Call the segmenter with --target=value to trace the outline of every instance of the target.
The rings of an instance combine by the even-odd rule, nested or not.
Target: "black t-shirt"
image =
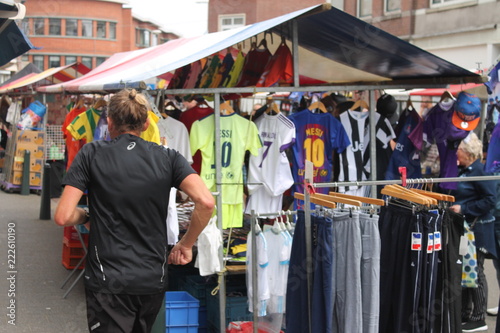
[[[1,148],[6,149],[7,141],[8,138],[7,133],[4,129],[0,129],[0,147],[3,147]]]
[[[85,287],[93,291],[106,293],[143,295],[164,292],[167,286],[167,240],[166,221],[171,187],[178,187],[187,176],[195,172],[186,160],[177,151],[160,146],[129,134],[124,134],[111,141],[96,141],[86,144],[79,152],[66,175],[63,184],[73,186],[83,191],[88,190],[91,223],[87,264],[85,270]]]

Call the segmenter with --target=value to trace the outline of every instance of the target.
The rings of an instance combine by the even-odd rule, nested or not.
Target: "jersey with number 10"
[[[239,220],[242,219],[243,189],[243,175],[242,170],[244,162],[244,156],[247,149],[253,155],[257,155],[259,149],[262,145],[256,125],[248,120],[235,113],[220,116],[220,153],[222,180],[222,201],[223,205],[241,205],[241,207],[231,207],[232,211],[241,208],[234,218],[225,218],[223,215],[223,226],[227,226],[232,225],[241,227]],[[200,150],[202,154],[202,163],[200,176],[208,188],[212,191],[216,191],[215,158],[215,114],[210,115],[194,122],[191,128],[190,137],[190,144],[192,153]],[[230,207],[222,207],[223,211]]]
[[[350,143],[350,142],[345,130],[340,122],[334,116],[329,113],[314,113],[308,110],[304,110],[293,114],[288,118],[295,124],[296,132],[296,140],[293,146],[293,162],[292,171],[295,181],[294,192],[298,192],[303,193],[303,184],[305,173],[305,160],[311,161],[314,166],[314,172],[313,183],[322,183],[332,181],[333,157],[333,150],[340,154]],[[328,188],[318,188],[316,192],[328,193]]]

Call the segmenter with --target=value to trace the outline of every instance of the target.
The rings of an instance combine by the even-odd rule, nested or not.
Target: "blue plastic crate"
[[[193,332],[196,332],[198,327],[198,323],[199,301],[187,292],[183,291],[175,292],[166,292],[165,303],[165,315],[167,332],[192,332],[189,330],[180,331],[175,329],[184,327],[197,329]]]
[[[200,301],[200,307],[206,306],[206,294],[211,292],[216,285],[216,283],[209,281],[204,277],[197,275],[189,276],[186,277],[182,286],[182,290],[186,291]]]

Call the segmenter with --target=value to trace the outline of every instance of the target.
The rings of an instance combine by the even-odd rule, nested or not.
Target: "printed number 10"
[[[222,143],[221,156],[221,165],[224,169],[225,168],[229,167],[231,163],[231,159],[232,147],[231,142],[224,142]],[[215,163],[211,165],[211,169],[215,169]],[[215,148],[214,146],[214,150],[215,152]]]
[[[312,140],[311,138],[307,138],[304,142],[304,148],[306,152],[306,159],[313,162],[313,165],[318,168],[323,166],[324,164],[325,149],[323,140],[319,139]]]

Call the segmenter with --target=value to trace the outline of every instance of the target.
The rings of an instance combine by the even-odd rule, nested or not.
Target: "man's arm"
[[[81,224],[86,222],[86,211],[82,208],[78,208],[77,206],[83,194],[83,192],[77,188],[69,185],[66,185],[64,189],[55,212],[54,220],[57,225],[64,226],[71,226]]]
[[[175,245],[170,254],[168,263],[180,265],[184,265],[188,263],[192,260],[192,248],[199,235],[204,229],[212,216],[215,204],[215,201],[212,195],[198,174],[191,174],[185,178],[180,185],[180,189],[190,197],[195,204],[190,223],[187,231],[180,241]]]

